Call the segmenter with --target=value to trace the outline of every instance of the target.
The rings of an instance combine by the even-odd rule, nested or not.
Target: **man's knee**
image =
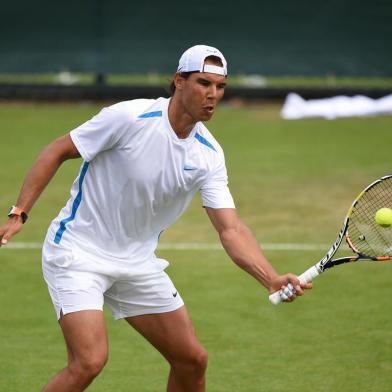
[[[92,357],[80,359],[76,359],[70,363],[69,368],[76,378],[77,377],[87,380],[91,380],[95,378],[102,370],[107,363],[108,357],[106,353]]]
[[[202,346],[198,346],[198,347],[188,351],[186,355],[175,359],[171,362],[171,366],[175,369],[181,371],[181,370],[185,371],[189,371],[194,374],[198,374],[203,375],[206,371],[208,360],[208,354],[206,350]]]
[[[199,351],[195,356],[195,358],[194,358],[197,369],[198,369],[204,373],[206,371],[208,360],[208,354],[204,347],[200,347]]]

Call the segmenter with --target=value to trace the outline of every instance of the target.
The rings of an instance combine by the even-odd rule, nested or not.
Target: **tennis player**
[[[198,340],[180,294],[165,271],[168,262],[155,256],[159,235],[181,216],[197,192],[201,193],[203,206],[216,230],[225,249],[235,263],[255,278],[272,293],[283,287],[288,303],[303,293],[303,289],[310,288],[310,284],[301,285],[294,274],[279,275],[263,255],[254,236],[238,217],[229,189],[223,150],[204,124],[212,117],[225,91],[227,72],[227,63],[222,53],[214,47],[198,45],[184,51],[172,84],[172,98],[138,99],[119,103],[104,109],[93,118],[52,143],[40,154],[26,178],[16,204],[11,208],[8,222],[0,228],[1,245],[5,245],[20,230],[36,200],[64,161],[81,157],[83,161],[79,174],[72,187],[70,199],[50,225],[43,247],[43,272],[65,340],[68,352],[68,364],[44,386],[43,392],[84,391],[103,368],[108,358],[108,338],[102,310],[104,302],[110,309],[115,319],[124,319],[149,341],[171,365],[167,391],[204,392],[207,353]]]

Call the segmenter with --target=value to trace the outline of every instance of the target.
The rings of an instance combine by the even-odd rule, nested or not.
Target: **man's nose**
[[[217,94],[217,89],[215,85],[211,84],[208,89],[207,97],[211,99],[215,98]]]

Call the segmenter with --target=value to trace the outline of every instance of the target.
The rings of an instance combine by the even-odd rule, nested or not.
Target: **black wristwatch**
[[[8,214],[8,217],[11,217],[15,215],[21,217],[23,225],[26,221],[27,221],[28,217],[27,213],[26,213],[20,208],[16,206],[12,206]]]

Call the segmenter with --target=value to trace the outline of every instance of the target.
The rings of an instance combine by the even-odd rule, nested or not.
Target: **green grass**
[[[346,265],[330,271],[316,281],[314,290],[293,304],[276,307],[269,306],[265,290],[233,264],[222,251],[160,251],[159,255],[171,261],[168,271],[186,301],[199,337],[209,352],[208,390],[215,392],[247,392],[295,390],[323,392],[338,391],[389,391],[392,380],[391,312],[390,307],[392,264],[370,264]],[[247,107],[222,106],[209,126],[225,149],[231,187],[240,215],[252,228],[260,242],[290,242],[328,244],[334,240],[345,212],[353,198],[370,181],[391,171],[390,149],[392,118],[384,117],[361,119],[284,121],[279,118],[279,107],[275,105]],[[36,250],[14,250],[5,248],[0,250],[0,273],[2,285],[0,300],[0,390],[9,392],[27,390],[36,391],[65,363],[66,355],[62,338],[40,269],[40,252]],[[44,105],[16,104],[0,104],[1,166],[0,212],[3,217],[16,198],[24,174],[41,149],[51,140],[76,126],[97,112],[100,106],[91,104]],[[156,352],[124,322],[112,320],[106,312],[110,339],[110,360],[104,371],[89,389],[93,392],[122,391],[154,392],[163,391],[168,367]],[[36,205],[24,230],[14,241],[42,242],[48,224],[68,198],[70,185],[77,173],[81,161],[72,161],[65,164]],[[218,240],[197,198],[182,219],[162,236],[162,243],[200,242],[213,244]],[[322,256],[322,252],[286,251],[267,251],[267,255],[279,271],[301,272]]]

